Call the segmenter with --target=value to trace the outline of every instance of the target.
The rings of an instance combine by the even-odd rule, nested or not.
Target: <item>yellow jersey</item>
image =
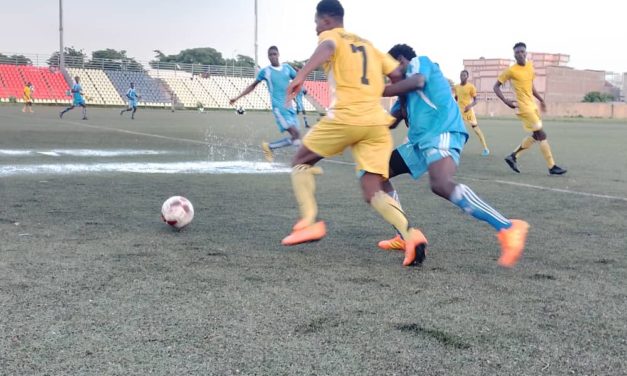
[[[477,96],[476,86],[468,82],[464,85],[459,84],[454,86],[454,94],[457,99],[458,105],[463,114],[465,107],[472,103],[474,98]]]
[[[335,46],[335,51],[329,60],[323,65],[327,75],[331,93],[331,105],[326,117],[327,121],[340,124],[363,126],[388,125],[394,120],[381,105],[381,99],[385,84],[384,76],[389,74],[397,68],[398,62],[389,55],[378,50],[368,41],[346,31],[341,27],[319,33],[319,44],[331,40]]]
[[[30,101],[31,99],[31,90],[29,86],[25,86],[23,92],[23,99],[27,101]]]
[[[535,77],[535,71],[531,61],[527,61],[525,65],[514,64],[499,75],[498,80],[501,84],[505,84],[510,79],[514,89],[518,105],[518,113],[524,113],[533,112],[538,109],[533,97],[533,81]]]

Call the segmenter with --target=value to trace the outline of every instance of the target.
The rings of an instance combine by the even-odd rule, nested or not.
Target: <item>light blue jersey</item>
[[[296,103],[296,108],[297,112],[303,112],[304,110],[304,106],[303,99],[305,94],[307,94],[306,88],[302,87],[301,91],[298,93],[295,99]]]
[[[127,98],[129,103],[129,107],[137,107],[138,97],[135,88],[129,88],[126,95]]]
[[[408,135],[409,142],[395,149],[402,157],[409,169],[413,178],[417,179],[427,171],[429,165],[447,157],[451,157],[455,163],[459,164],[461,153],[468,137],[458,106],[453,97],[449,83],[442,73],[438,65],[434,63],[426,56],[420,56],[412,59],[407,68],[406,78],[419,73],[425,77],[425,85],[423,89],[412,92],[406,94],[406,106],[409,126]],[[399,101],[392,107],[392,112],[399,110]]]
[[[438,65],[434,63],[426,56],[419,56],[412,59],[407,68],[406,78],[419,73],[425,77],[425,85],[423,90],[407,93],[407,111],[408,121],[410,125],[408,135],[409,141],[422,147],[438,146],[432,144],[432,140],[436,138],[441,134],[449,132],[460,133],[468,137],[458,106],[452,94],[449,82],[442,73]]]
[[[296,112],[292,106],[287,109],[285,104],[287,97],[287,88],[292,79],[296,77],[296,71],[288,64],[283,64],[279,67],[269,66],[259,71],[256,81],[266,81],[271,99],[272,103],[273,113],[275,117],[278,128],[282,133],[291,127],[298,127],[298,120],[296,116]]]
[[[296,77],[296,71],[288,64],[283,64],[279,67],[269,66],[259,71],[256,79],[259,81],[266,81],[271,99],[273,108],[277,107],[282,108],[285,106],[286,96],[286,90],[292,79]]]
[[[84,105],[85,102],[82,95],[81,96],[82,89],[81,85],[79,83],[75,83],[72,88],[73,102],[74,105]]]

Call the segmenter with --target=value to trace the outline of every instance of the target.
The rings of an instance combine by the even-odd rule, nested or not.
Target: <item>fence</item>
[[[255,77],[257,69],[248,66],[228,65],[207,65],[192,63],[172,62],[146,61],[131,59],[115,59],[89,58],[85,56],[68,56],[66,55],[64,59],[66,67],[108,70],[133,71],[159,70],[176,71],[180,71],[200,75],[209,75],[239,77]],[[15,65],[27,65],[56,68],[59,64],[58,54],[53,55],[33,54],[0,53],[0,64]],[[308,76],[307,80],[326,81],[326,76],[321,72],[315,71]]]

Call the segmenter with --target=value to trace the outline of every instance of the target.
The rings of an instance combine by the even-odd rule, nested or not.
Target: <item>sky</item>
[[[388,0],[384,1],[344,0],[345,28],[369,40],[380,49],[386,51],[397,43],[408,43],[421,55],[426,55],[440,64],[445,74],[455,77],[462,68],[464,58],[511,58],[514,42],[525,41],[529,51],[569,54],[571,58],[569,65],[575,68],[627,72],[627,0],[570,1],[562,0],[528,0],[524,1],[480,0],[474,2],[453,0],[424,1],[418,0]],[[154,56],[153,50],[158,49],[167,54],[175,54],[184,49],[198,47],[214,47],[227,58],[240,54],[254,57],[254,0],[113,0],[103,1],[81,0],[64,0],[64,45],[82,49],[89,54],[95,50],[109,48],[127,51],[128,56],[141,60],[151,60]],[[258,0],[258,19],[259,65],[268,65],[266,50],[271,45],[278,45],[283,61],[306,60],[315,48],[317,41],[313,19],[318,0]],[[29,0],[27,8],[19,0],[0,0],[0,53],[38,53],[46,57],[59,48],[58,0]]]

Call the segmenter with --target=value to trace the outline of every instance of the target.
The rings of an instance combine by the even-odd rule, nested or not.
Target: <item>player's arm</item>
[[[537,91],[534,84],[533,86],[532,84],[532,92],[534,97],[537,98],[540,103],[541,109],[544,112],[546,112],[546,104],[544,100],[541,96]]]
[[[414,91],[423,89],[425,85],[425,76],[421,74],[415,74],[405,79],[392,84],[385,87],[383,94],[384,97],[389,97],[398,96]]]
[[[252,92],[261,81],[256,79],[256,80],[240,93],[237,97],[230,99],[229,104],[233,105],[236,101]]]
[[[317,68],[332,57],[336,48],[335,42],[331,40],[323,40],[318,46],[306,64],[298,72],[295,78],[290,83],[287,89],[287,94],[286,105],[288,105],[295,97],[299,92],[307,76]]]
[[[465,107],[464,111],[466,112],[473,108],[477,103],[477,97],[476,95],[472,97],[472,102]]]
[[[502,84],[498,79],[493,88],[493,89],[498,98],[499,98],[509,107],[513,109],[517,108],[517,105],[515,101],[511,101],[506,98],[502,92],[501,88]]]

